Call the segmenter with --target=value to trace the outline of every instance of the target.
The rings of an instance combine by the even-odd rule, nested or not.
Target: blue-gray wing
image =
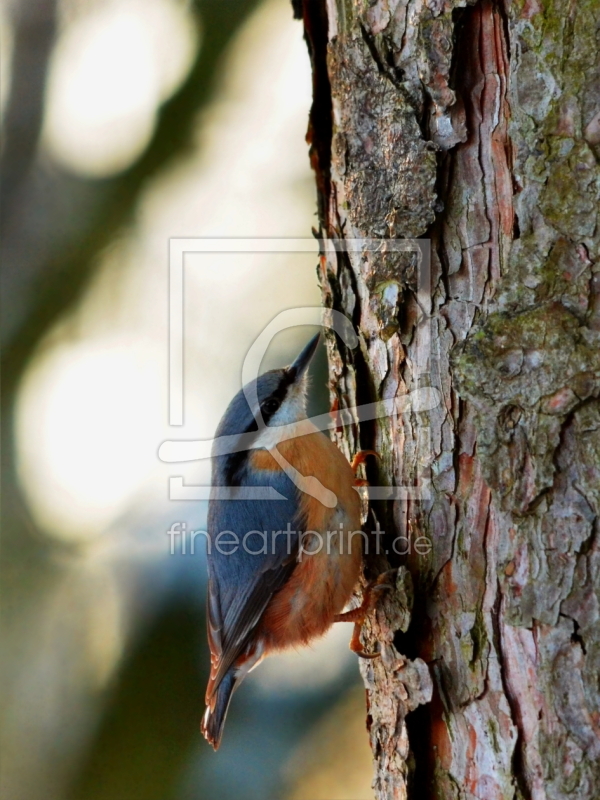
[[[277,471],[256,470],[251,478],[245,476],[243,486],[270,486],[287,499],[277,500],[211,500],[209,508],[208,529],[211,545],[208,557],[209,576],[208,597],[208,635],[211,652],[211,673],[207,693],[207,700],[213,695],[229,668],[244,651],[251,640],[253,632],[274,593],[286,583],[295,568],[300,532],[303,528],[303,521],[299,516],[299,491],[283,472]],[[238,539],[225,534],[217,538],[224,531],[233,532]],[[238,541],[239,545],[236,550],[228,542]]]

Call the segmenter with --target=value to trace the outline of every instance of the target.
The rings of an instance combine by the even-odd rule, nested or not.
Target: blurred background
[[[234,699],[220,752],[214,754],[199,733],[208,663],[204,618],[205,552],[170,554],[167,531],[175,520],[197,530],[205,526],[206,504],[168,500],[169,476],[183,476],[186,484],[208,484],[209,462],[162,464],[156,454],[163,440],[210,438],[229,399],[239,389],[242,359],[254,338],[281,309],[319,303],[315,255],[187,256],[185,271],[185,425],[168,426],[168,241],[170,237],[308,237],[315,223],[315,192],[304,138],[311,95],[309,58],[289,0],[4,0],[0,10],[1,195],[3,464],[1,791],[3,800],[259,800],[365,800],[370,797],[371,763],[364,723],[364,699],[355,658],[347,651],[351,626],[340,625],[313,649],[266,660],[245,682]],[[311,334],[306,328],[278,335],[266,356],[264,368],[287,364]],[[323,355],[315,376],[316,411],[328,409]]]

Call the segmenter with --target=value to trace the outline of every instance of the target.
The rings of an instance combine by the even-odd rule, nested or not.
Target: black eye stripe
[[[278,411],[286,396],[288,388],[294,381],[294,376],[290,371],[286,371],[283,375],[276,390],[261,404],[261,410],[265,424]],[[272,403],[272,408],[266,407]]]
[[[265,399],[261,405],[261,412],[264,424],[267,424],[274,414],[278,411],[286,396],[287,392],[289,386],[294,383],[295,373],[290,370],[285,370],[275,391],[270,396]],[[248,455],[250,451],[237,451],[223,458],[225,459],[224,473],[228,485],[240,485],[242,477],[247,461]],[[258,426],[255,420],[254,419],[242,433],[249,433],[256,432],[258,435]],[[271,411],[264,408],[269,401],[274,401],[277,405]]]

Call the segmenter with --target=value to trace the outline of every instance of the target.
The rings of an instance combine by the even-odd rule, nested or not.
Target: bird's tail
[[[206,710],[201,723],[201,732],[216,751],[220,744],[227,712],[233,691],[235,690],[238,680],[235,675],[235,669],[231,668],[225,675],[221,681],[216,691],[207,704]]]

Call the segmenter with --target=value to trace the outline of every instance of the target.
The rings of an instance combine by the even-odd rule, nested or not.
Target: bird
[[[372,656],[361,651],[360,626],[372,604],[373,590],[387,587],[384,583],[366,589],[361,606],[343,612],[352,597],[362,569],[361,503],[354,469],[373,451],[360,451],[351,465],[332,440],[306,418],[309,365],[318,347],[319,333],[310,340],[290,366],[265,372],[238,392],[228,406],[218,426],[212,452],[212,490],[207,521],[208,539],[207,631],[211,662],[201,732],[216,751],[219,747],[232,694],[248,673],[270,654],[305,645],[324,634],[337,621],[355,622],[355,631],[350,645],[359,655]],[[283,499],[249,499],[242,493],[260,486],[273,490]],[[216,488],[230,487],[225,500]],[[235,446],[217,447],[218,442],[234,442]],[[228,546],[218,547],[220,537]]]

